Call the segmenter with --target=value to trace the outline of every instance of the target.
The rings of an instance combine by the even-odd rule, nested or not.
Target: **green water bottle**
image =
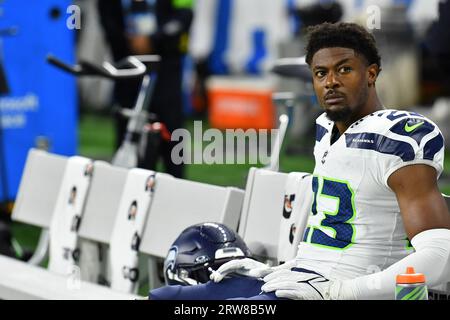
[[[397,275],[396,280],[395,300],[428,300],[428,292],[425,280],[425,275],[420,273],[415,273],[414,268],[412,267],[407,267],[406,273]]]

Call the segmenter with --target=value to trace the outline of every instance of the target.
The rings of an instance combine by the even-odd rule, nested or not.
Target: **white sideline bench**
[[[233,229],[237,229],[244,193],[242,189],[222,187],[174,178],[164,174],[158,174],[153,200],[150,204],[149,214],[151,218],[146,221],[140,252],[163,258],[176,236],[186,227],[198,222],[215,221],[226,223]],[[98,269],[99,263],[96,255],[85,256],[82,252],[90,252],[81,246],[80,268],[75,275],[61,274],[23,262],[2,257],[1,266],[2,270],[10,270],[15,277],[7,277],[10,271],[0,274],[0,298],[7,299],[27,298],[60,299],[118,299],[138,296],[126,294],[122,295],[108,287],[95,284],[97,275],[105,271]],[[31,150],[27,162],[26,169],[22,178],[16,209],[13,215],[15,220],[48,229],[51,225],[52,217],[67,166],[68,158],[36,150]],[[90,245],[93,253],[100,243],[106,248],[110,245],[120,201],[126,193],[123,189],[127,178],[128,170],[112,166],[99,160],[93,163],[94,170],[84,205],[78,236],[82,244]],[[72,281],[82,287],[75,291],[70,289]],[[177,201],[172,201],[175,195]]]
[[[313,199],[312,182],[312,174],[303,172],[291,172],[288,175],[284,190],[284,203],[282,209],[278,212],[280,221],[279,228],[279,235],[277,253],[277,262],[280,263],[291,260],[296,257],[299,245],[302,240],[311,211],[311,207]]]
[[[129,233],[135,231],[142,235],[139,247],[139,254],[161,258],[165,257],[171,244],[182,230],[192,224],[209,221],[224,222],[236,231],[245,192],[236,188],[217,186],[175,178],[169,175],[141,169],[135,169],[127,170],[104,163],[95,162],[90,190],[86,202],[84,214],[79,233],[79,238],[90,241],[91,248],[95,252],[95,243],[99,243],[104,246],[106,269],[102,271],[111,287],[128,292],[137,290],[136,286],[132,283],[134,276],[128,273],[132,271],[138,266],[131,266],[135,254],[131,248],[131,237]],[[141,228],[127,220],[128,209],[133,200],[138,200],[138,218],[142,218],[146,212],[146,217],[139,221],[144,222],[143,231],[137,231]],[[157,270],[154,260],[149,259],[150,267],[149,276],[150,288],[161,284],[157,280]],[[154,172],[155,179],[151,194],[143,193],[146,177]],[[80,264],[82,273],[89,268],[89,261],[82,257],[87,248],[83,246]],[[149,208],[143,208],[144,200],[150,196]],[[95,255],[91,255],[92,267],[96,265]],[[145,274],[147,270],[141,265],[138,272]],[[82,277],[82,279],[95,282],[95,279]],[[96,272],[87,272],[92,276]],[[144,258],[138,260],[144,263]],[[137,278],[142,279],[142,275]]]
[[[0,299],[130,299],[138,297],[111,290],[110,288],[79,280],[79,275],[63,275],[29,263],[6,257],[0,256],[0,295]],[[66,157],[32,149],[29,153],[21,182],[17,199],[12,218],[16,221],[40,227],[44,230],[49,228],[68,160]],[[47,251],[44,245],[41,251]]]
[[[33,256],[28,262],[34,265],[40,265],[48,254],[49,236],[49,230],[53,213],[56,207],[57,201],[57,196],[61,188],[64,174],[68,161],[68,157],[53,154],[37,149],[30,149],[27,156],[27,160],[22,175],[15,203],[12,214],[12,220],[18,222],[42,228],[38,244]]]
[[[44,228],[49,228],[51,219],[56,203],[58,192],[59,192],[68,158],[63,156],[57,155],[34,149],[30,149],[20,184],[12,216],[12,220]]]
[[[66,276],[52,273],[41,267],[31,265],[21,261],[0,255],[0,268],[1,272],[0,279],[0,298],[5,299],[20,300],[39,299],[62,300],[132,300],[139,299],[139,296],[113,291],[106,287],[82,281],[81,282]]]
[[[295,257],[298,245],[302,238],[308,216],[309,216],[312,199],[311,177],[310,173],[293,172],[288,174],[259,168],[251,168],[247,180],[244,203],[239,228],[239,233],[254,255],[259,259],[278,264],[281,261],[286,261]],[[290,213],[284,212],[286,204],[286,197],[290,197],[289,206]]]
[[[264,169],[255,168],[251,168],[247,180],[245,192],[245,197],[238,232],[254,255],[259,258],[276,261],[277,257],[277,251],[279,235],[279,228],[281,217],[285,187],[288,175],[287,173],[282,173]]]
[[[139,252],[149,256],[149,266],[150,290],[164,284],[159,281],[158,271],[161,267],[157,265],[165,258],[173,242],[184,229],[194,224],[205,222],[214,222],[223,223],[233,230],[237,231],[245,191],[232,187],[223,187],[160,175],[156,181],[155,190],[149,211]]]
[[[216,186],[187,180],[170,178],[162,176],[157,181],[154,197],[150,207],[141,247],[141,252],[158,257],[165,257],[172,243],[184,229],[194,224],[205,222],[215,222],[224,223],[233,230],[237,230],[242,204],[244,197],[244,191],[237,188]]]

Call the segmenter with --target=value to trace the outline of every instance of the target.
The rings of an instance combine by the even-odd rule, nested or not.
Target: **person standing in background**
[[[151,101],[150,109],[167,128],[171,132],[183,126],[182,87],[182,74],[183,58],[187,51],[189,30],[193,19],[192,0],[98,0],[98,7],[101,23],[104,29],[106,40],[110,44],[113,57],[115,62],[129,55],[156,54],[161,56],[161,62],[158,69],[157,77]],[[122,108],[133,108],[137,96],[140,81],[116,81],[114,93],[114,100]],[[161,141],[157,154],[161,155],[166,172],[176,177],[182,178],[184,174],[183,164],[175,165],[171,158],[172,149],[177,143],[170,141]],[[126,131],[127,120],[120,115],[116,115],[116,127],[117,147],[119,146]],[[155,169],[156,161],[148,161],[142,166],[148,169]]]

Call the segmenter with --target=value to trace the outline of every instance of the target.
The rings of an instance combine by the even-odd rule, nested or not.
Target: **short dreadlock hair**
[[[376,46],[375,38],[365,29],[361,26],[354,23],[348,23],[341,22],[337,23],[323,23],[318,25],[312,26],[308,28],[309,39],[306,48],[306,61],[310,66],[315,53],[321,49],[333,47],[340,47],[352,49],[357,53],[365,57],[369,65],[372,64],[377,64],[380,69],[381,67],[381,59]]]

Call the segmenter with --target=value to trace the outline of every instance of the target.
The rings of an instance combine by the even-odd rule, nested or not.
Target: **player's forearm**
[[[426,278],[426,283],[429,288],[449,281],[450,269],[450,230],[446,229],[433,229],[422,232],[413,238],[411,241],[416,251],[383,271],[343,282],[339,294],[339,299],[356,299],[361,300],[384,299],[394,299],[395,293],[396,276],[401,273],[404,273],[408,266],[414,267],[416,271],[424,274]]]

